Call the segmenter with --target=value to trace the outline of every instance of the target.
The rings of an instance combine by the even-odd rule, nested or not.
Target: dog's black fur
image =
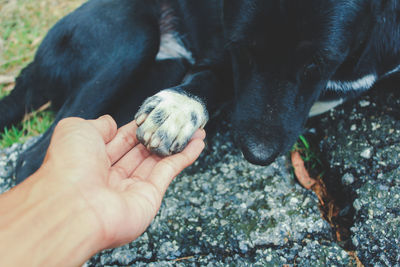
[[[181,0],[91,0],[63,19],[50,30],[39,49],[33,62],[22,71],[10,96],[0,101],[0,128],[7,126],[20,120],[25,112],[36,108],[50,100],[53,108],[58,111],[55,123],[68,116],[94,118],[107,113],[113,115],[119,126],[130,121],[143,101],[163,89],[170,89],[147,100],[142,106],[136,118],[140,120],[138,138],[156,152],[162,155],[180,151],[195,129],[206,123],[207,111],[201,111],[201,105],[196,106],[196,110],[179,111],[179,104],[171,108],[170,100],[181,94],[195,104],[204,101],[206,110],[211,114],[226,101],[233,101],[232,119],[237,145],[241,148],[246,159],[255,164],[266,165],[290,148],[300,133],[310,113],[317,114],[312,108],[316,101],[344,100],[357,95],[368,89],[379,79],[396,73],[400,64],[400,0],[306,0],[302,1],[274,0],[185,1]],[[54,125],[36,144],[21,156],[16,177],[23,179],[36,170],[41,163]],[[174,122],[167,119],[187,112],[191,114],[177,125],[183,129],[188,122],[194,125],[183,134],[178,132],[171,133],[167,126]],[[181,53],[160,53],[159,48],[164,46],[163,38],[169,34],[185,51]]]

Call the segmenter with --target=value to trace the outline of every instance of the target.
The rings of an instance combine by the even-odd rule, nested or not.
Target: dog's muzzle
[[[239,136],[240,142],[239,140],[241,150],[245,159],[251,163],[257,165],[265,166],[270,164],[279,156],[281,151],[280,149],[280,145],[276,143],[269,142],[257,140],[254,139],[258,139],[250,136],[249,136],[245,138],[240,138]]]

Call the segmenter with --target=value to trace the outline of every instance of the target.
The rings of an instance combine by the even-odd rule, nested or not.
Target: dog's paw
[[[163,90],[155,95],[146,99],[135,116],[135,120],[139,127],[136,134],[139,141],[146,146],[149,150],[158,155],[165,156],[173,154],[182,151],[196,130],[204,127],[208,119],[208,114],[204,104],[198,99],[176,91],[170,90]]]

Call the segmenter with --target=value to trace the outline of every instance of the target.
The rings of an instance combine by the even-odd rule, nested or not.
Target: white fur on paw
[[[208,113],[203,103],[199,100],[186,94],[171,90],[164,90],[145,100],[135,117],[135,119],[139,127],[136,134],[139,141],[155,153],[162,156],[170,155],[182,151],[196,130],[204,127],[208,119]]]

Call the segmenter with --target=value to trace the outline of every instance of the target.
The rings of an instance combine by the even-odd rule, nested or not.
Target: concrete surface
[[[131,244],[97,254],[84,265],[89,266],[280,266],[284,264],[300,266],[355,266],[357,261],[335,242],[334,233],[328,223],[322,219],[318,207],[318,200],[313,192],[303,189],[295,180],[285,157],[281,157],[268,167],[253,166],[242,159],[241,153],[233,146],[229,125],[223,125],[217,135],[213,137],[206,150],[195,164],[179,175],[168,190],[159,214],[145,234]],[[399,177],[400,137],[400,98],[392,91],[385,90],[384,93],[374,92],[311,121],[310,125],[320,137],[318,144],[327,165],[327,185],[344,200],[343,213],[351,211],[352,218],[351,237],[352,249],[365,266],[399,266],[400,258],[400,181]],[[12,167],[19,151],[25,147],[15,145],[8,149],[0,150],[0,193],[13,186]]]

